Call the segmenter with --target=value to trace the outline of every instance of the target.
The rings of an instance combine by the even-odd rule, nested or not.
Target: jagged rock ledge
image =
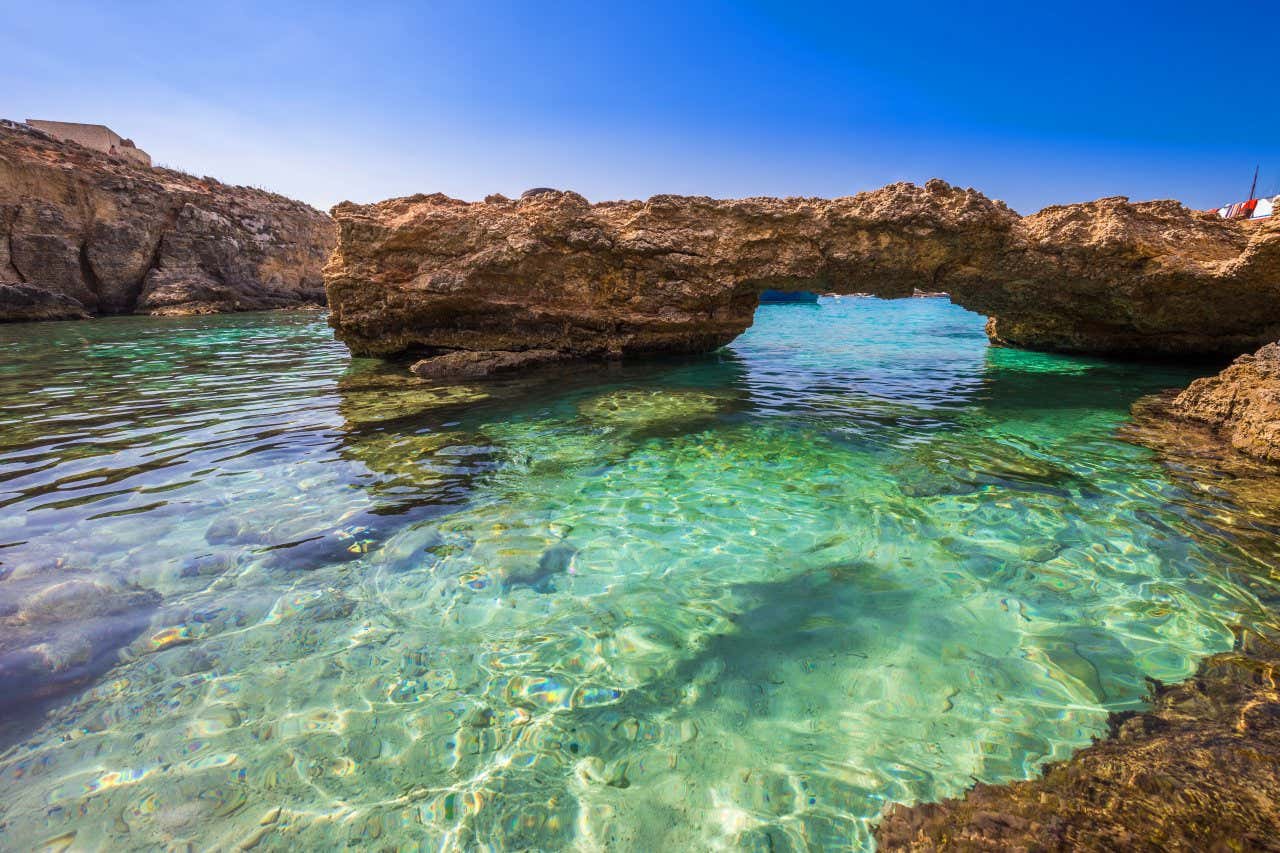
[[[0,320],[60,319],[119,313],[182,314],[323,305],[324,299],[321,269],[336,239],[336,228],[328,216],[304,204],[263,190],[231,186],[164,168],[151,168],[51,137],[23,124],[0,120],[0,282],[10,285],[0,290]]]
[[[1280,343],[1271,343],[1254,353],[1241,356],[1230,366],[1217,375],[1196,380],[1169,404],[1169,414],[1208,425],[1236,450],[1267,462],[1280,463]]]
[[[902,183],[843,199],[717,199],[658,195],[646,201],[589,203],[577,193],[543,190],[515,201],[496,195],[476,204],[437,195],[418,195],[363,206],[345,202],[332,210],[339,227],[339,244],[324,272],[333,327],[355,354],[379,356],[550,350],[568,357],[704,351],[723,345],[750,326],[761,289],[804,290],[896,297],[944,289],[956,303],[990,316],[989,335],[998,342],[1033,348],[1132,356],[1232,356],[1280,337],[1280,223],[1252,227],[1193,212],[1174,201],[1131,203],[1121,197],[1050,208],[1025,218],[978,192],[934,180],[923,187]]]

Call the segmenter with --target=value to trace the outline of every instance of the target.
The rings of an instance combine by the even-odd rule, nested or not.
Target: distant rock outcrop
[[[154,169],[54,138],[21,124],[0,121],[0,281],[24,287],[0,289],[0,321],[124,313],[183,314],[319,305],[324,301],[321,270],[337,234],[328,216],[299,202],[257,189],[234,187],[167,169]],[[47,295],[43,300],[31,295],[34,290]]]
[[[1030,348],[1138,356],[1231,356],[1280,337],[1280,223],[1252,226],[1195,213],[1172,201],[1130,203],[1122,197],[1047,209],[1025,218],[978,192],[935,180],[922,187],[904,183],[838,200],[656,196],[646,201],[590,203],[577,193],[543,188],[514,202],[494,195],[483,203],[466,203],[436,193],[362,206],[344,202],[332,210],[340,229],[339,244],[325,272],[332,325],[356,355],[547,350],[570,356],[706,351],[725,344],[750,326],[760,291],[767,289],[910,296],[916,291],[946,291],[954,302],[991,317],[988,333],[998,342]]]
[[[1197,380],[1175,398],[1168,407],[1171,414],[1209,425],[1236,449],[1264,461],[1280,463],[1280,343],[1271,343],[1252,354],[1242,356],[1219,374]]]

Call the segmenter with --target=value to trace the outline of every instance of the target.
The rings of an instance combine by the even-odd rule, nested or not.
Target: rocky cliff
[[[657,195],[647,201],[590,203],[576,193],[545,190],[515,201],[493,195],[480,204],[424,194],[363,206],[345,202],[332,210],[340,230],[338,246],[325,271],[332,325],[355,354],[418,353],[433,356],[469,352],[498,365],[509,362],[496,354],[529,351],[579,356],[710,350],[731,340],[749,326],[762,288],[908,296],[916,289],[949,292],[954,302],[992,317],[988,332],[997,341],[1024,347],[1126,355],[1230,356],[1280,337],[1280,224],[1252,227],[1193,212],[1172,201],[1133,203],[1119,197],[1049,209],[1025,218],[980,193],[934,180],[923,187],[902,183],[843,199],[717,199]]]
[[[150,168],[49,137],[22,124],[0,121],[0,320],[42,319],[125,313],[181,314],[260,309],[323,304],[322,268],[336,238],[336,228],[327,216],[299,202],[257,189],[234,187],[171,170]]]

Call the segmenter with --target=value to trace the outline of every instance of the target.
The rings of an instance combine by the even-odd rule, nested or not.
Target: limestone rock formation
[[[1236,449],[1269,462],[1280,463],[1280,343],[1270,343],[1253,354],[1243,355],[1219,374],[1197,380],[1172,401],[1168,410],[1173,415],[1204,423],[1213,428]]]
[[[337,236],[330,218],[304,204],[260,190],[230,186],[166,169],[153,169],[54,138],[21,124],[0,121],[0,281],[24,285],[26,290],[0,289],[0,320],[33,319],[31,288],[43,292],[46,317],[128,313],[183,314],[323,304],[322,266]]]
[[[977,192],[935,180],[922,187],[904,183],[842,199],[717,199],[672,196],[592,205],[575,192],[544,190],[515,201],[496,195],[479,204],[425,194],[363,206],[343,202],[332,210],[340,230],[338,246],[324,273],[336,333],[357,355],[440,355],[455,351],[508,352],[536,349],[577,356],[706,351],[727,343],[750,325],[761,289],[808,290],[893,297],[946,290],[958,304],[993,317],[988,331],[998,341],[1024,347],[1129,355],[1233,355],[1280,336],[1280,224],[1250,226],[1196,213],[1170,201],[1131,203],[1121,197],[1049,209],[1025,218]]]
[[[132,640],[147,624],[160,599],[154,591],[130,587],[108,577],[69,572],[6,577],[0,588],[0,709],[9,710],[30,700],[51,697],[83,685],[111,665],[118,650]]]

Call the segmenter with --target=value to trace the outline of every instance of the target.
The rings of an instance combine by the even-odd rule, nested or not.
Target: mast
[[[1253,200],[1255,197],[1259,167],[1260,166],[1255,166],[1255,175],[1254,175],[1249,194],[1246,200]]]

